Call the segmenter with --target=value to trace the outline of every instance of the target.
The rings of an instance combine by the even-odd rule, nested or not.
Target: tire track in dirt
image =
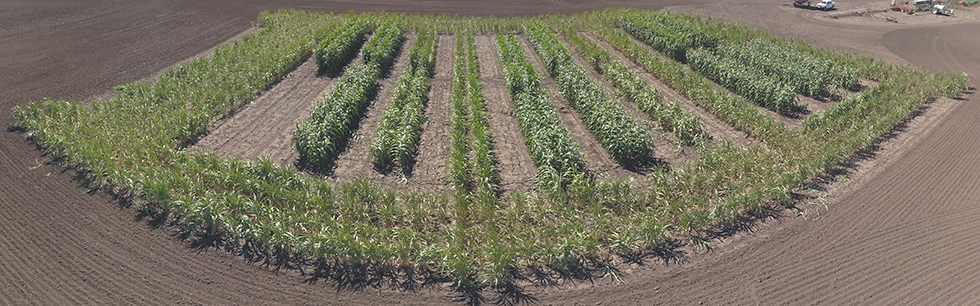
[[[736,130],[722,120],[710,113],[657,78],[604,41],[596,37],[590,33],[585,33],[586,36],[602,48],[608,51],[613,59],[621,61],[631,68],[649,84],[651,84],[661,92],[665,101],[675,101],[681,104],[682,107],[700,117],[706,133],[712,137],[712,142],[719,141],[714,137],[722,137],[731,140],[733,144],[739,147],[747,147],[757,142],[757,141],[744,132]]]
[[[281,166],[291,166],[299,156],[292,145],[291,138],[297,124],[308,117],[314,103],[322,97],[332,85],[336,79],[317,75],[317,65],[310,55],[298,67],[272,88],[262,94],[253,102],[220,121],[213,124],[208,133],[187,149],[191,151],[205,151],[252,160],[264,157]]]
[[[555,108],[560,119],[578,145],[581,156],[589,170],[599,178],[622,179],[632,178],[641,181],[645,179],[641,174],[627,170],[618,164],[601,145],[596,138],[587,128],[576,112],[560,93],[555,81],[548,73],[542,61],[538,56],[525,36],[519,35],[518,37],[524,51],[526,59],[530,62],[539,76],[541,88],[546,91]]]
[[[428,190],[448,189],[448,185],[441,180],[445,173],[449,162],[449,146],[448,142],[451,83],[453,64],[454,35],[439,35],[437,39],[436,59],[432,77],[429,81],[430,83],[429,100],[425,110],[426,120],[422,127],[417,164],[416,163],[410,182]]]
[[[980,73],[975,72],[980,66],[980,43],[976,32],[977,22],[970,22],[961,24],[915,28],[907,28],[899,29],[886,33],[882,39],[882,43],[887,49],[913,64],[929,69],[943,71],[956,74],[969,71],[972,86],[980,85]]]
[[[537,171],[530,156],[512,111],[512,101],[504,83],[500,65],[496,59],[494,35],[474,35],[474,40],[480,72],[480,77],[491,133],[493,137],[494,152],[498,158],[498,168],[501,179],[501,190],[519,190],[528,188],[534,185],[529,181],[536,176]]]

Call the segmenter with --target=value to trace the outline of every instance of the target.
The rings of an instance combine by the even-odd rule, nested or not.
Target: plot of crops
[[[217,47],[213,55],[171,67],[152,81],[118,85],[115,98],[88,104],[64,100],[42,100],[13,110],[14,121],[58,162],[85,172],[95,187],[135,201],[144,214],[166,218],[186,234],[210,237],[270,261],[410,276],[422,274],[467,287],[498,287],[535,273],[570,278],[584,270],[611,274],[619,261],[649,254],[669,255],[678,244],[703,244],[709,232],[767,208],[788,204],[793,193],[888,132],[930,98],[955,95],[964,89],[966,78],[890,65],[871,58],[855,57],[726,22],[668,12],[609,10],[578,15],[499,19],[365,14],[319,14],[291,10],[259,15],[259,32]]]

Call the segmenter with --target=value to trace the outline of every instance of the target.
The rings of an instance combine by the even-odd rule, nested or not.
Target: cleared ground
[[[980,298],[980,256],[972,234],[978,226],[980,189],[980,128],[974,123],[980,112],[975,95],[962,100],[937,100],[898,134],[852,168],[848,181],[828,186],[829,210],[820,206],[805,219],[789,217],[763,223],[750,231],[715,243],[715,252],[691,256],[687,264],[665,266],[652,258],[643,266],[624,266],[625,284],[565,283],[553,288],[525,288],[530,301],[542,304],[596,303],[611,304],[818,304],[967,304]],[[897,15],[898,25],[873,17],[823,18],[824,12],[795,9],[777,1],[696,5],[684,0],[639,4],[584,1],[418,2],[403,1],[355,2],[228,3],[88,1],[36,4],[32,1],[7,1],[0,5],[0,103],[2,110],[45,96],[85,99],[105,93],[114,85],[149,77],[160,69],[204,51],[248,29],[259,10],[281,6],[338,11],[353,9],[488,14],[588,11],[606,5],[652,8],[684,4],[670,9],[700,13],[806,39],[811,43],[936,70],[971,73],[971,86],[980,85],[980,33],[968,10],[954,18]],[[102,193],[90,194],[62,167],[43,164],[44,158],[18,131],[0,133],[0,227],[0,304],[453,304],[455,294],[438,288],[407,292],[345,287],[329,282],[309,283],[295,271],[271,271],[221,251],[190,246],[173,238],[169,228],[153,229],[152,224],[135,219],[137,213]],[[841,4],[841,9],[885,5],[884,0]],[[514,166],[514,172],[528,171],[528,164]],[[0,123],[9,126],[11,118],[0,115]]]

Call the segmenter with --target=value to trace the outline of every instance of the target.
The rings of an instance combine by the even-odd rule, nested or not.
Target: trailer
[[[805,7],[809,8],[811,5],[811,4],[810,0],[793,0],[793,6],[796,7]]]
[[[931,0],[917,0],[913,2],[913,6],[912,9],[916,12],[927,12],[931,11],[935,3]]]

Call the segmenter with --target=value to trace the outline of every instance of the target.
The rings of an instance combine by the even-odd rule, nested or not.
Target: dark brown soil
[[[524,287],[532,303],[549,305],[708,304],[913,304],[973,304],[980,299],[980,247],[973,243],[980,213],[980,153],[979,101],[970,94],[961,100],[938,99],[896,134],[868,152],[824,191],[828,205],[813,204],[805,219],[789,216],[756,224],[751,230],[714,242],[715,252],[690,255],[688,263],[664,265],[657,259],[620,267],[625,285],[608,281],[564,282],[555,287]],[[259,10],[283,7],[340,11],[353,9],[488,15],[580,12],[606,6],[663,7],[737,21],[832,48],[935,70],[971,73],[971,86],[980,86],[980,36],[972,10],[959,10],[956,17],[896,15],[897,25],[876,17],[825,18],[823,12],[797,9],[775,0],[735,2],[645,1],[444,1],[295,1],[268,3],[217,1],[50,1],[40,5],[36,1],[12,0],[0,4],[0,110],[48,96],[83,100],[107,93],[112,86],[149,77],[165,67],[205,51],[249,28]],[[136,218],[136,212],[101,192],[87,193],[72,171],[44,163],[45,157],[18,131],[0,132],[0,265],[0,305],[103,304],[242,304],[413,305],[456,304],[471,301],[441,287],[405,291],[372,287],[346,287],[330,281],[313,282],[293,271],[247,264],[241,257],[174,239],[172,230]],[[513,131],[517,126],[506,120],[507,95],[488,82],[487,99],[494,128],[498,152],[515,152],[519,165],[501,166],[501,172],[527,178],[529,163],[518,139],[502,131]],[[842,4],[840,9],[885,5],[886,1],[858,0]],[[481,35],[482,55],[493,53],[485,46],[490,37]],[[10,126],[10,116],[0,116],[0,123]],[[490,63],[481,58],[481,68],[486,72]],[[483,303],[496,302],[492,292]],[[518,184],[513,176],[503,181]]]

